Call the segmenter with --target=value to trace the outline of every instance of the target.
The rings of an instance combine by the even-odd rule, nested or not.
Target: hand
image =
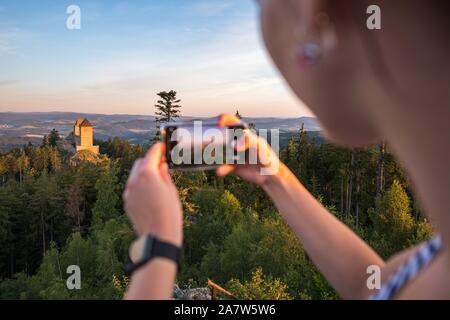
[[[265,186],[279,175],[284,166],[279,159],[266,140],[258,136],[251,131],[237,140],[235,149],[238,151],[242,151],[249,150],[249,152],[258,155],[257,164],[231,165],[223,165],[217,168],[216,172],[218,176],[224,176],[232,172],[234,172],[245,180],[255,183],[261,187]],[[224,114],[219,117],[218,122],[219,127],[229,126],[241,121],[236,117],[229,114]]]
[[[158,142],[150,149],[145,157],[137,160],[134,164],[129,177],[123,196],[125,210],[133,224],[134,229],[139,236],[145,234],[150,234],[162,240],[181,246],[182,242],[182,208],[179,197],[178,192],[169,175],[167,163],[161,161],[164,153],[164,145]]]

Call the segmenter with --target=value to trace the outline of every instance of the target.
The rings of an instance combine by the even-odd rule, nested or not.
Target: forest
[[[129,246],[135,235],[124,212],[121,195],[133,162],[142,155],[155,140],[150,137],[147,145],[131,145],[128,141],[117,138],[96,142],[100,147],[100,156],[81,157],[74,163],[65,151],[58,148],[59,133],[53,130],[43,140],[41,145],[29,145],[0,154],[0,299],[123,299],[129,279],[123,272]],[[197,172],[173,172],[172,177],[178,189],[184,212],[184,256],[181,271],[176,280],[180,289],[205,287],[209,278],[241,299],[339,299],[337,295],[314,266],[308,256],[275,207],[262,190],[236,176],[218,177],[211,171]],[[385,259],[397,252],[431,237],[434,229],[425,218],[403,169],[384,142],[364,148],[347,149],[332,145],[305,131],[300,122],[298,133],[290,138],[281,152],[281,158],[313,195],[334,214],[366,241]],[[172,112],[169,122],[179,114],[179,100],[166,94],[162,95],[156,106],[160,116]],[[66,286],[66,268],[70,265],[81,266],[81,290],[68,290]]]

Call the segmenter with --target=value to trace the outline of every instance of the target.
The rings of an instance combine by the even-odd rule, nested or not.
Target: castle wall
[[[100,153],[99,152],[99,146],[87,146],[77,145],[76,148],[77,153],[78,151],[87,150],[92,152],[96,154]]]
[[[81,127],[81,146],[85,147],[89,147],[93,146],[93,128],[91,127]]]

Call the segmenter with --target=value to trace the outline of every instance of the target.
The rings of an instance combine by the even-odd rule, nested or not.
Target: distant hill
[[[29,141],[33,143],[39,143],[44,135],[49,133],[53,128],[57,129],[62,135],[66,136],[72,129],[73,123],[77,118],[86,117],[94,126],[95,139],[103,140],[117,136],[123,139],[127,139],[132,143],[142,143],[149,140],[156,131],[155,121],[155,116],[139,115],[121,115],[89,114],[65,112],[33,112],[27,113],[5,112],[0,112],[0,150],[5,150],[21,146]],[[255,123],[257,128],[262,129],[269,129],[276,128],[280,129],[281,139],[283,141],[289,136],[298,131],[303,122],[306,131],[320,131],[320,128],[315,118],[311,117],[290,118],[262,117],[243,117],[244,121]],[[182,117],[181,120],[190,120],[194,119],[205,120],[214,120],[214,118],[190,117]]]

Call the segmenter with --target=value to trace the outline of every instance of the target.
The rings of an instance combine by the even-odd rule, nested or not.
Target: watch
[[[173,261],[177,264],[178,270],[180,269],[181,255],[181,248],[169,243],[160,240],[153,236],[148,234],[140,237],[140,238],[133,242],[130,248],[128,261],[125,267],[125,273],[130,274],[147,263],[151,260],[156,257],[161,257],[166,258]]]

